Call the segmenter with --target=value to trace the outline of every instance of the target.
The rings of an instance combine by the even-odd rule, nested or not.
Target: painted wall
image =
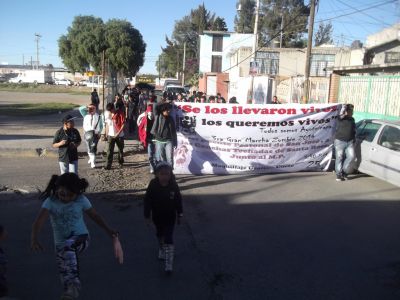
[[[211,72],[211,63],[212,55],[222,55],[222,72],[228,69],[230,65],[230,56],[234,51],[243,46],[247,47],[251,47],[254,43],[254,35],[252,34],[225,33],[222,32],[218,35],[223,34],[223,52],[213,52],[212,47],[213,35],[216,35],[216,33],[208,33],[206,32],[202,35],[200,35],[200,49],[199,72],[204,73]]]

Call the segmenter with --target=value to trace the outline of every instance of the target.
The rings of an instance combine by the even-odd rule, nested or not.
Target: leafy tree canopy
[[[178,20],[175,23],[171,38],[166,37],[166,46],[162,48],[162,52],[156,65],[162,76],[174,77],[177,73],[182,71],[184,42],[186,43],[185,78],[189,81],[198,71],[198,52],[199,36],[206,30],[210,30],[227,31],[226,23],[224,19],[219,17],[207,10],[203,4],[194,9],[192,9],[189,14]]]
[[[282,47],[297,47],[304,44],[304,35],[307,31],[308,18],[310,11],[309,7],[305,5],[303,0],[261,0],[259,11],[259,26],[258,30],[259,36],[259,46],[272,46],[273,42],[279,42],[280,38],[280,33],[281,23],[283,26]],[[237,3],[240,7],[235,18],[235,31],[241,33],[254,33],[255,14],[256,0],[239,0]]]
[[[99,18],[92,16],[76,16],[73,21],[72,25],[68,27],[67,34],[60,37],[58,41],[59,49],[59,54],[62,59],[65,66],[73,71],[87,71],[91,65],[98,73],[101,68],[101,54],[104,49],[110,64],[114,70],[127,76],[134,76],[143,64],[146,45],[139,31],[132,26],[128,21],[115,19],[109,20],[106,24]]]
[[[238,10],[234,20],[235,27],[234,28],[236,32],[241,33],[253,33],[254,31],[254,15],[256,4],[255,0],[241,0],[237,2],[237,6]]]
[[[319,25],[318,30],[315,35],[315,46],[319,46],[323,44],[332,44],[333,42],[332,36],[333,30],[332,24],[330,22],[325,24],[322,21]]]

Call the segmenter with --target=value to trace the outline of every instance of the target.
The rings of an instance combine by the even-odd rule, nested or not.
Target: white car
[[[71,81],[67,79],[56,79],[55,81],[55,85],[62,85],[71,86],[73,85],[72,81]]]
[[[18,76],[19,77],[14,77],[9,79],[8,82],[11,83],[22,83],[22,78]]]
[[[400,121],[370,120],[363,120],[357,123],[356,148],[356,153],[358,169],[361,172],[382,179],[395,185],[400,186]]]
[[[178,94],[183,94],[181,95],[186,96],[186,92],[187,94],[185,87],[177,85],[169,85],[164,88],[164,92],[165,92],[177,95]]]

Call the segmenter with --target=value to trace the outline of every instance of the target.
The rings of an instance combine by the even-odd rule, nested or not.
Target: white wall
[[[222,73],[230,67],[230,55],[238,48],[243,46],[247,47],[251,47],[254,43],[254,35],[252,34],[225,33],[220,33],[223,34],[223,52],[212,52],[212,42],[214,34],[205,32],[203,35],[200,35],[200,52],[199,71],[202,73],[211,72],[211,61],[212,55],[222,55]]]

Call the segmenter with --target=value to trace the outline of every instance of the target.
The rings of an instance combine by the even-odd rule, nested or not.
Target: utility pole
[[[310,73],[311,53],[313,37],[313,32],[315,13],[315,4],[316,0],[310,0],[311,4],[310,11],[310,17],[308,31],[308,40],[306,56],[305,74],[304,91],[304,97],[305,103],[309,103],[309,85],[310,87],[309,80]]]
[[[40,66],[39,59],[39,41],[41,37],[41,35],[37,33],[35,33],[35,37],[37,52],[36,54],[37,58],[36,56],[37,69],[39,69],[39,64]]]
[[[280,32],[280,48],[282,48],[283,36],[283,12],[281,12],[281,17]]]
[[[256,54],[258,43],[258,26],[259,12],[260,0],[257,0],[256,5],[254,32],[254,44],[253,44],[251,60],[255,67],[256,59]],[[247,103],[253,103],[254,98],[253,100],[254,80],[254,74],[251,74],[250,92],[249,93],[250,95],[248,96]]]
[[[103,50],[102,55],[102,100],[103,104],[102,107],[103,113],[105,110],[105,50]]]
[[[184,43],[183,61],[182,74],[182,86],[186,85],[185,84],[185,73],[186,57],[186,40]]]

